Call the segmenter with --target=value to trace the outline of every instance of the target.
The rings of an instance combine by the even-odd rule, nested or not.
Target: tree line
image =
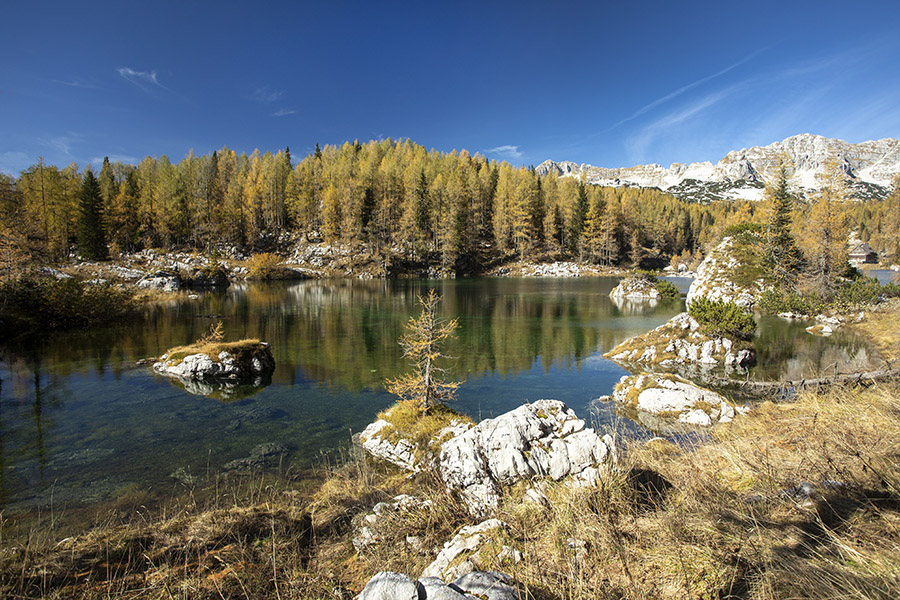
[[[98,172],[72,164],[63,168],[39,162],[15,177],[0,174],[0,252],[6,266],[20,259],[43,264],[68,258],[76,249],[82,257],[104,259],[106,247],[113,256],[146,248],[181,249],[213,253],[225,246],[250,252],[268,249],[285,232],[314,241],[355,245],[369,255],[391,255],[457,270],[474,270],[492,259],[514,257],[531,260],[576,259],[604,265],[639,264],[647,257],[693,256],[731,224],[762,220],[768,204],[740,201],[701,204],[684,202],[657,189],[596,187],[573,178],[539,174],[532,168],[521,168],[462,151],[438,152],[408,141],[385,140],[320,147],[295,164],[288,147],[275,153],[240,154],[226,147],[200,157],[191,152],[175,164],[166,156],[146,157],[137,166],[104,160]],[[879,250],[897,252],[897,192],[887,200],[840,205],[846,221]],[[800,214],[813,204],[797,203]],[[793,222],[801,226],[807,221],[800,217]]]

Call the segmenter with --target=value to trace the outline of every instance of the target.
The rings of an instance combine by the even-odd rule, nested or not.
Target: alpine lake
[[[40,341],[2,347],[0,365],[0,522],[114,504],[119,498],[150,493],[162,496],[184,493],[192,484],[232,476],[226,465],[263,444],[278,444],[287,450],[270,470],[277,476],[299,478],[307,470],[322,466],[350,447],[351,439],[396,399],[385,391],[384,381],[410,370],[398,342],[411,316],[418,314],[417,297],[433,288],[443,297],[438,309],[443,319],[459,318],[458,330],[446,346],[446,378],[463,381],[454,407],[477,420],[498,415],[526,402],[548,397],[562,400],[597,429],[638,437],[654,435],[617,413],[612,404],[591,402],[612,392],[614,384],[629,371],[601,355],[623,340],[659,326],[684,309],[683,299],[654,303],[614,303],[608,296],[618,277],[580,278],[484,278],[449,280],[318,280],[264,284],[236,284],[223,291],[179,296],[177,300],[145,307],[143,317],[109,328],[55,335]],[[257,338],[270,343],[277,365],[270,384],[261,388],[243,388],[204,395],[191,394],[175,381],[157,374],[142,359],[161,356],[168,348],[193,342],[221,319],[227,340]],[[842,329],[827,338],[807,334],[808,323],[762,318],[757,333],[758,366],[742,376],[762,380],[805,377],[868,367],[872,354],[864,340]],[[691,280],[672,279],[685,293]]]

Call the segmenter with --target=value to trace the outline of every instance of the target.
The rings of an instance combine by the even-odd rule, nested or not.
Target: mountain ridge
[[[586,183],[615,187],[626,186],[659,188],[685,200],[702,201],[733,199],[761,200],[766,182],[773,177],[781,154],[787,155],[792,162],[791,185],[799,193],[806,195],[819,191],[817,177],[824,173],[826,164],[831,160],[837,160],[855,197],[866,199],[886,197],[892,189],[892,180],[900,171],[900,140],[888,138],[852,144],[842,140],[804,133],[764,146],[757,146],[728,152],[719,162],[674,163],[667,168],[657,164],[651,164],[620,168],[608,168],[570,162],[546,160],[536,168],[541,176],[554,171],[561,176],[584,176]]]

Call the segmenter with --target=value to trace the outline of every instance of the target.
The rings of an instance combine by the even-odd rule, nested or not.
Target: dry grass
[[[595,489],[573,489],[562,483],[548,486],[546,504],[527,503],[512,489],[498,516],[510,525],[509,532],[494,542],[522,550],[524,558],[519,564],[498,559],[495,552],[482,552],[482,564],[515,576],[524,598],[543,600],[619,598],[899,598],[900,587],[900,385],[803,395],[796,404],[761,404],[749,415],[713,430],[712,440],[686,447],[659,440],[626,448],[620,468]],[[94,530],[62,541],[2,541],[0,552],[0,598],[22,598],[351,598],[379,570],[393,570],[417,576],[462,525],[473,523],[461,504],[427,473],[412,477],[356,453],[287,488],[261,476],[238,481],[235,488],[212,489],[204,501],[199,493],[156,512],[137,508],[127,519],[111,519]],[[377,542],[358,554],[351,543],[355,522],[376,503],[406,492],[432,501],[431,509],[393,512],[376,525]],[[792,493],[804,481],[813,485],[809,498]]]
[[[179,362],[187,356],[197,354],[205,354],[215,361],[219,361],[219,353],[226,352],[235,358],[239,363],[248,362],[258,352],[263,352],[265,347],[259,339],[244,339],[233,342],[213,341],[199,341],[193,344],[171,348],[166,352],[167,361]]]
[[[859,331],[869,339],[876,347],[882,356],[890,363],[900,359],[900,299],[893,299],[882,304],[873,306],[867,309],[865,320],[850,326]]]
[[[594,490],[575,490],[560,484],[552,489],[545,507],[510,499],[500,516],[512,525],[525,561],[504,569],[544,598],[899,598],[900,590],[900,390],[896,385],[863,391],[836,390],[826,395],[807,395],[794,405],[763,404],[750,416],[716,430],[713,441],[685,449],[658,441],[630,449],[619,473]],[[791,493],[805,481],[813,484],[809,498]]]

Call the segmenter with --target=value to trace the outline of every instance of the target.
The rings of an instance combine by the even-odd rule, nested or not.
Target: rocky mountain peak
[[[762,199],[764,184],[773,177],[782,156],[786,156],[792,164],[792,185],[799,194],[811,194],[819,190],[819,179],[831,161],[836,161],[844,172],[853,193],[860,199],[885,197],[891,192],[893,179],[900,171],[900,140],[888,138],[856,144],[807,133],[803,133],[772,144],[731,151],[714,165],[708,161],[688,164],[674,163],[667,169],[655,163],[624,168],[606,168],[568,162],[543,161],[537,170],[542,176],[553,171],[561,176],[584,176],[587,182],[607,186],[656,187],[688,200],[707,201],[715,199]]]

